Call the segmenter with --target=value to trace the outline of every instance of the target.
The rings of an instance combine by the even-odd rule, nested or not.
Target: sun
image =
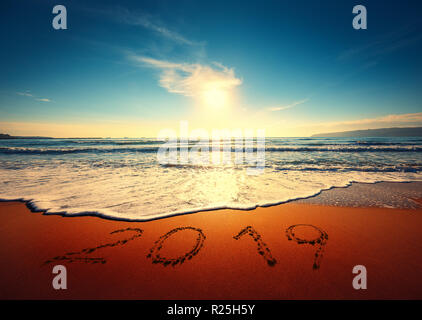
[[[203,91],[201,96],[202,104],[206,106],[206,107],[217,108],[223,108],[228,106],[230,101],[230,93],[226,90],[221,88],[215,87],[211,87],[204,90]]]

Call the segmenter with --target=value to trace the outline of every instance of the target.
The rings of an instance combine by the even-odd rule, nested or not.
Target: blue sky
[[[189,120],[190,127],[219,128],[223,127],[264,128],[269,136],[306,136],[314,133],[380,127],[422,125],[422,61],[422,4],[416,1],[119,1],[118,5],[113,1],[14,1],[6,0],[1,3],[1,35],[3,48],[0,52],[0,131],[18,135],[79,136],[155,136],[160,129],[178,126],[179,120]],[[53,30],[52,25],[52,9],[58,3],[67,7],[68,30]],[[368,30],[354,30],[352,9],[355,4],[364,4],[368,12]]]

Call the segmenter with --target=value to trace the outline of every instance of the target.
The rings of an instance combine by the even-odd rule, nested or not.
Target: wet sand
[[[413,209],[422,208],[421,203],[417,201],[422,198],[422,181],[415,181],[413,182],[389,182],[367,183],[359,183],[353,182],[349,187],[339,187],[321,191],[318,195],[304,199],[297,200],[296,203],[326,205],[352,207],[371,207],[392,208]]]
[[[354,208],[291,203],[248,211],[222,210],[179,216],[148,222],[127,222],[107,220],[96,217],[66,217],[30,212],[24,203],[3,201],[0,205],[0,299],[7,299],[397,299],[422,299],[422,209]],[[57,263],[67,267],[68,290],[54,290],[51,283],[53,279],[52,269]],[[354,265],[365,265],[368,273],[368,290],[355,290],[352,286]]]

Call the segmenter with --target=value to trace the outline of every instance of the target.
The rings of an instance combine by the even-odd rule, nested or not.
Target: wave
[[[62,154],[85,153],[117,153],[138,152],[149,153],[158,151],[159,147],[139,148],[58,148],[54,149],[50,148],[36,148],[6,147],[0,147],[0,154],[22,154],[45,155],[57,155]]]
[[[328,166],[324,167],[303,167],[299,168],[279,167],[274,168],[274,171],[281,172],[287,172],[291,171],[300,172],[298,171],[307,172],[353,172],[384,173],[392,173],[397,172],[408,173],[406,172],[418,173],[422,171],[422,166],[418,165],[413,166],[395,166],[375,167],[377,166],[371,167],[363,167],[359,166],[353,167],[332,167]]]
[[[401,147],[362,147],[346,146],[342,145],[337,147],[321,147],[317,146],[309,147],[270,147],[265,149],[266,151],[271,152],[422,152],[422,147],[415,146]],[[256,151],[256,148],[253,149]]]
[[[357,141],[353,143],[357,145],[376,146],[397,145],[398,146],[409,146],[422,145],[422,143],[420,142],[412,141],[412,143],[404,142],[380,142],[362,141]]]
[[[143,153],[150,153],[159,151],[159,147],[154,147],[115,147],[111,148],[103,147],[99,148],[95,147],[77,148],[37,148],[15,147],[0,147],[0,154],[13,154],[54,155],[80,153],[134,153],[138,152]],[[318,146],[282,147],[266,147],[265,152],[339,152],[343,153],[348,152],[417,152],[422,152],[422,147],[416,146],[362,146],[358,147],[352,146],[343,146],[324,147]],[[255,147],[248,152],[257,152],[259,149]],[[235,152],[235,148],[231,148],[231,152]],[[177,148],[173,148],[173,150],[177,150]]]
[[[92,140],[94,141],[88,140],[70,140],[72,141],[68,141],[64,142],[67,144],[88,145],[151,145],[158,144],[162,143],[162,141],[154,140],[134,140],[136,141],[130,140]]]
[[[0,195],[0,202],[19,201],[25,203],[32,212],[41,212],[45,215],[58,215],[66,217],[91,216],[109,220],[135,222],[141,222],[152,221],[182,215],[211,211],[227,209],[232,210],[239,210],[246,211],[253,210],[259,207],[265,208],[314,197],[325,191],[337,188],[346,188],[355,183],[368,183],[372,184],[384,182],[407,183],[421,181],[421,179],[399,179],[395,180],[387,179],[377,179],[370,181],[362,181],[351,179],[342,183],[320,188],[316,188],[312,191],[307,192],[306,194],[289,197],[282,200],[264,201],[249,204],[225,205],[212,205],[190,208],[183,208],[166,212],[157,212],[142,216],[130,217],[109,209],[92,207],[80,208],[76,211],[70,210],[64,210],[53,206],[51,201],[46,207],[46,202],[32,198],[24,197],[13,197]]]

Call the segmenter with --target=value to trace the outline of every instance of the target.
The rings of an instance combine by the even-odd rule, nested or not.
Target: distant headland
[[[8,134],[0,133],[0,140],[5,139],[63,139],[61,138],[57,138],[40,136],[13,136]],[[95,137],[85,138],[73,137],[71,138],[63,138],[64,139],[103,139],[100,137]]]
[[[371,137],[422,137],[422,127],[410,127],[404,128],[398,127],[396,128],[385,128],[375,129],[359,130],[327,133],[315,134],[310,137]]]
[[[50,137],[30,136],[12,136],[8,134],[6,134],[0,133],[0,139],[54,139]]]

